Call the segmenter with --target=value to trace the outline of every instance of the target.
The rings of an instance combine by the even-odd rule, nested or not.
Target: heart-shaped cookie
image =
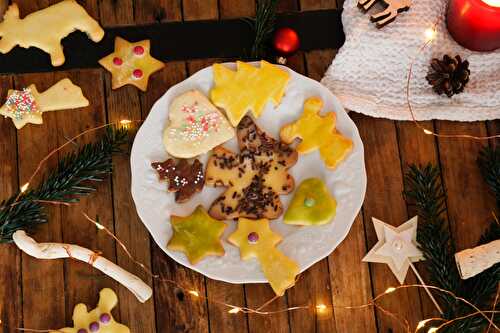
[[[196,90],[191,90],[175,98],[172,102],[169,108],[169,123],[165,129],[163,142],[168,153],[173,156],[180,158],[191,158],[205,153],[234,137],[235,131],[221,112],[200,92]]]

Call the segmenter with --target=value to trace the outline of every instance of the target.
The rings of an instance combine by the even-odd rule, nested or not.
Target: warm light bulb
[[[423,320],[419,322],[417,326],[417,330],[421,329],[421,328],[425,327],[426,324],[430,321],[432,320],[430,319],[425,319],[427,320]]]
[[[121,119],[120,124],[125,125],[129,124],[132,122],[130,120],[126,119],[123,120],[122,121]]]
[[[105,229],[105,227],[99,223],[98,222],[94,222],[94,223],[99,230],[101,230]]]
[[[393,292],[397,289],[393,287],[389,287],[385,292],[385,294],[388,294]]]
[[[322,312],[324,312],[327,308],[328,307],[324,304],[320,304],[316,305],[316,307],[317,311],[321,313]]]
[[[481,0],[485,3],[491,6],[496,7],[500,7],[500,0]]]
[[[23,185],[20,189],[21,193],[22,193],[26,192],[29,186],[29,183],[27,183]]]
[[[232,314],[236,314],[240,312],[240,308],[236,307],[233,308],[228,311],[228,313]]]
[[[425,129],[423,130],[425,134],[430,135],[432,134],[432,131],[428,130],[429,129]]]
[[[196,297],[199,297],[199,293],[196,291],[193,290],[189,291],[189,293],[190,294]]]
[[[429,329],[428,332],[429,333],[435,333],[439,330],[437,329],[439,328],[433,327]]]
[[[425,31],[425,35],[427,39],[428,41],[429,39],[429,41],[434,39],[436,35],[436,30],[433,28],[429,28]]]

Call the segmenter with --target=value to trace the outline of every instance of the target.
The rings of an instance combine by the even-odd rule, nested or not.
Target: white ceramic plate
[[[303,76],[283,66],[291,76],[285,95],[276,110],[270,101],[261,117],[257,119],[257,125],[277,139],[280,128],[301,116],[305,99],[318,95],[324,102],[325,106],[322,112],[333,111],[337,114],[337,129],[354,142],[353,150],[345,161],[341,163],[334,172],[326,169],[317,152],[299,156],[298,162],[290,171],[298,186],[302,180],[311,177],[317,177],[323,180],[337,201],[337,214],[332,222],[324,226],[304,227],[290,226],[282,223],[282,218],[270,223],[273,230],[283,236],[283,240],[278,247],[285,254],[297,262],[302,272],[332,252],[346,236],[361,207],[366,189],[366,175],[364,161],[364,149],[356,127],[335,96],[318,82]],[[173,214],[183,216],[189,215],[197,205],[201,204],[207,209],[224,189],[207,187],[188,202],[180,205],[174,202],[174,194],[167,192],[167,183],[159,181],[156,171],[150,166],[152,162],[165,160],[168,156],[162,143],[163,131],[166,125],[169,106],[173,98],[191,89],[198,89],[207,95],[213,84],[213,75],[211,67],[207,67],[180,83],[170,88],[155,104],[136,136],[131,155],[132,181],[132,194],[139,215],[156,242],[168,255],[179,263],[205,275],[210,278],[233,283],[256,283],[267,282],[256,259],[242,262],[237,248],[226,242],[227,236],[235,230],[236,224],[232,221],[227,221],[228,226],[223,237],[226,254],[221,257],[210,256],[195,265],[191,265],[183,253],[169,250],[165,247],[172,234],[169,216]],[[286,208],[294,193],[280,197]],[[235,138],[225,145],[234,151],[238,152]],[[208,156],[201,156],[199,160],[205,164]],[[234,69],[236,64],[231,63],[226,65]]]

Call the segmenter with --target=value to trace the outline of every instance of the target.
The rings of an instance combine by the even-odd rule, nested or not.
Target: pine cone
[[[462,92],[469,81],[470,70],[469,69],[469,63],[466,59],[464,62],[458,54],[454,59],[448,55],[444,55],[442,60],[434,59],[431,62],[431,66],[426,77],[427,81],[432,85],[435,92],[440,95],[444,93],[449,97]]]

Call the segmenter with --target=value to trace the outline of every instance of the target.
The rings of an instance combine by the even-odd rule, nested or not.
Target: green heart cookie
[[[284,216],[284,223],[294,225],[322,225],[330,222],[334,217],[336,213],[336,201],[331,195],[323,181],[317,178],[310,178],[305,180],[299,185],[291,202]]]

